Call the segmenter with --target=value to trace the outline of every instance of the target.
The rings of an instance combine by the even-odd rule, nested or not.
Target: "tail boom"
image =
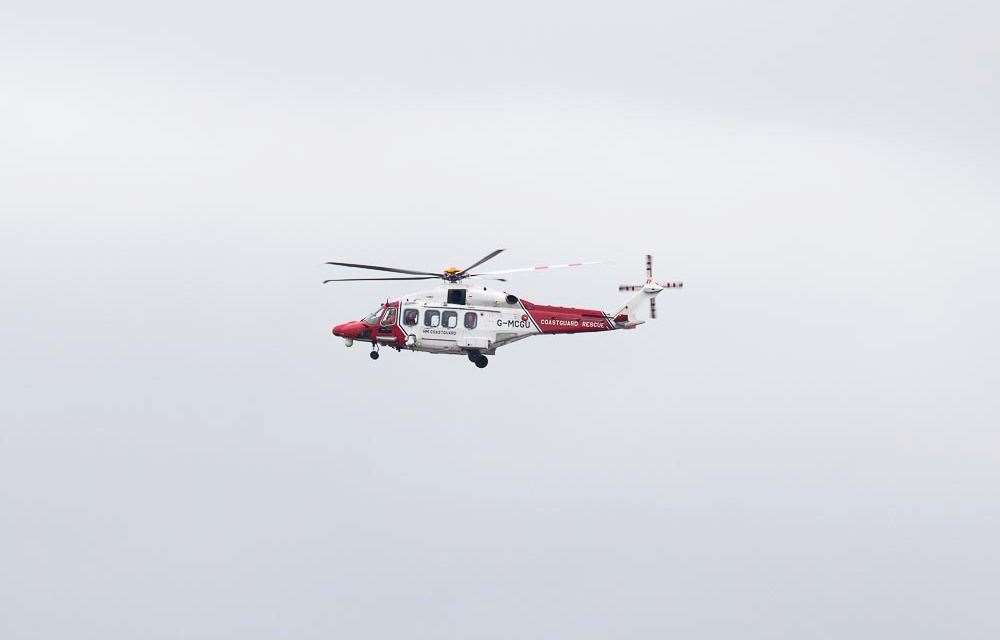
[[[618,328],[611,318],[604,311],[590,309],[545,305],[536,304],[522,299],[521,304],[525,311],[541,334],[559,334],[593,332],[612,330]]]

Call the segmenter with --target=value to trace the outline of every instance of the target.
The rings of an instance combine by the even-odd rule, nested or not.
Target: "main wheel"
[[[377,360],[379,357],[379,352],[374,350],[370,352],[370,358],[373,360]]]
[[[486,356],[481,355],[474,361],[475,365],[479,368],[485,368],[488,364],[488,360]]]

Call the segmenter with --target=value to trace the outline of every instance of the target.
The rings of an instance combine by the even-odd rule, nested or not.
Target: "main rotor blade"
[[[478,261],[463,270],[455,275],[462,275],[468,273],[472,269],[478,266],[495,257],[504,251],[504,249],[499,249],[492,252]]]
[[[467,274],[470,276],[496,275],[523,272],[541,271],[548,270],[583,266],[587,265],[602,264],[607,261],[592,261],[590,262],[583,262],[555,265],[547,265],[531,267],[485,272],[474,274]]]
[[[398,277],[364,278],[350,278],[330,279],[322,281],[325,284],[331,282],[343,282],[366,281],[402,281],[425,280],[430,280],[439,279],[441,276],[434,276],[432,277]]]
[[[372,265],[338,262],[328,262],[325,264],[381,271],[407,274],[440,277],[440,274],[436,273],[403,269]]]

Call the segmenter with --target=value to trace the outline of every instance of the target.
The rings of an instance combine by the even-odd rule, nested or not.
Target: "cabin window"
[[[412,326],[416,325],[418,321],[419,311],[416,309],[409,308],[404,310],[402,318],[403,320],[403,324],[407,326]]]
[[[424,312],[424,325],[427,327],[438,327],[440,324],[440,312],[436,310],[428,310]]]
[[[382,326],[387,327],[394,325],[396,323],[397,315],[397,309],[391,306],[383,317],[381,323]]]
[[[448,289],[447,302],[449,304],[466,305],[466,296],[467,292],[466,289]]]
[[[464,316],[464,327],[467,329],[475,329],[477,325],[478,319],[478,314],[475,312],[467,312]]]
[[[456,328],[458,323],[457,312],[453,311],[444,311],[442,315],[442,323],[445,328],[452,329]]]

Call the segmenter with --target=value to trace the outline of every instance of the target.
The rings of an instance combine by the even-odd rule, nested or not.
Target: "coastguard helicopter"
[[[578,267],[598,262],[584,262],[492,271],[472,271],[505,250],[497,249],[463,270],[451,266],[439,273],[344,262],[326,262],[330,265],[402,274],[406,277],[337,278],[325,280],[323,284],[335,282],[443,280],[443,284],[434,289],[409,294],[396,301],[388,301],[366,317],[333,326],[332,334],[344,339],[349,348],[357,340],[371,344],[370,358],[378,360],[380,347],[440,354],[464,355],[479,368],[485,368],[496,349],[530,336],[596,332],[623,329],[633,329],[644,322],[637,314],[648,300],[649,318],[656,318],[655,297],[665,289],[683,287],[683,282],[657,282],[652,277],[652,255],[645,256],[645,280],[643,284],[622,284],[618,291],[636,292],[634,296],[613,314],[591,309],[535,304],[508,292],[488,288],[472,279],[506,281],[498,275]]]

